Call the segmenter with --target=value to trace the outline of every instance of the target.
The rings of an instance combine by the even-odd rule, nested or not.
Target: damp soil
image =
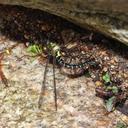
[[[0,126],[10,128],[18,128],[22,127],[26,128],[39,128],[44,127],[49,128],[70,128],[68,127],[77,128],[115,128],[118,122],[128,122],[128,104],[127,100],[128,92],[128,47],[104,36],[98,33],[83,29],[58,17],[38,10],[34,10],[16,6],[6,6],[0,5],[0,58],[0,71],[1,75],[0,90],[0,103],[1,107],[0,114]],[[100,69],[95,69],[90,71],[89,75],[86,73],[78,77],[72,78],[61,72],[57,65],[56,68],[55,73],[57,89],[58,105],[58,110],[55,111],[54,101],[52,64],[49,64],[47,73],[46,84],[46,91],[41,109],[38,108],[38,104],[45,67],[46,60],[45,55],[41,60],[39,56],[31,57],[27,51],[28,44],[39,44],[46,45],[47,40],[55,42],[61,46],[70,43],[75,42],[79,43],[83,42],[88,53],[94,52],[94,58],[100,62]],[[108,71],[113,82],[121,89],[121,93],[117,96],[119,100],[117,106],[116,110],[111,113],[108,113],[104,106],[104,84],[102,78],[103,73]],[[125,101],[123,105],[119,104],[121,100]],[[1,56],[3,52],[5,56]],[[102,99],[98,97],[97,96],[103,97]]]

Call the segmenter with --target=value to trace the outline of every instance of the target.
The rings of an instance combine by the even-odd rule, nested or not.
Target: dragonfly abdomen
[[[69,63],[65,62],[65,60],[60,57],[62,56],[56,58],[58,63],[62,66],[66,68],[69,68],[74,69],[87,67],[89,63],[88,62],[90,61],[85,60],[87,61],[76,63],[77,64],[73,63]]]

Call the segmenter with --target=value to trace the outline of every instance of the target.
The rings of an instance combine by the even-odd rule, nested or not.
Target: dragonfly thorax
[[[61,55],[59,44],[58,46],[57,44],[52,42],[48,42],[47,45],[47,47],[46,47],[49,53],[50,54],[55,57],[60,57]]]

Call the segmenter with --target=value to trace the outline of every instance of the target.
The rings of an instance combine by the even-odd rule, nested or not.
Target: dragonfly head
[[[53,42],[47,41],[47,44],[45,48],[44,48],[47,52],[49,54],[56,57],[60,57],[61,55],[59,44],[58,46],[57,44]]]

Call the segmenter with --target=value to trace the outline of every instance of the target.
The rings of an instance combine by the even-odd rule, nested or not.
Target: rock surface
[[[58,95],[58,110],[56,113],[55,109],[53,95],[53,82],[52,65],[49,65],[47,77],[46,88],[46,93],[42,105],[41,109],[38,109],[38,101],[40,93],[41,85],[43,77],[43,73],[45,68],[45,58],[41,65],[39,62],[38,57],[34,58],[26,56],[28,54],[25,49],[23,44],[19,44],[16,48],[13,49],[10,55],[5,56],[2,62],[6,66],[3,66],[3,70],[5,74],[9,81],[9,87],[4,88],[4,84],[0,83],[0,127],[2,128],[6,127],[7,128],[66,128],[115,128],[118,121],[123,121],[128,122],[128,117],[122,114],[118,111],[114,111],[114,112],[107,115],[101,99],[95,96],[95,86],[91,79],[84,76],[77,78],[72,79],[68,77],[61,74],[56,67],[56,79]],[[7,39],[5,40],[0,40],[1,51],[8,47],[13,45],[18,43]]]
[[[122,0],[118,1],[114,0],[109,1],[103,0],[90,0],[92,1],[84,0],[73,0],[75,1],[69,0],[30,0],[26,1],[22,0],[16,1],[18,0],[0,0],[0,3],[5,4],[17,5],[21,5],[26,7],[40,9],[65,18],[70,21],[75,23],[85,28],[92,29],[96,31],[98,31],[123,43],[127,45],[128,45],[128,20],[127,22],[128,16],[128,4],[127,0]]]

